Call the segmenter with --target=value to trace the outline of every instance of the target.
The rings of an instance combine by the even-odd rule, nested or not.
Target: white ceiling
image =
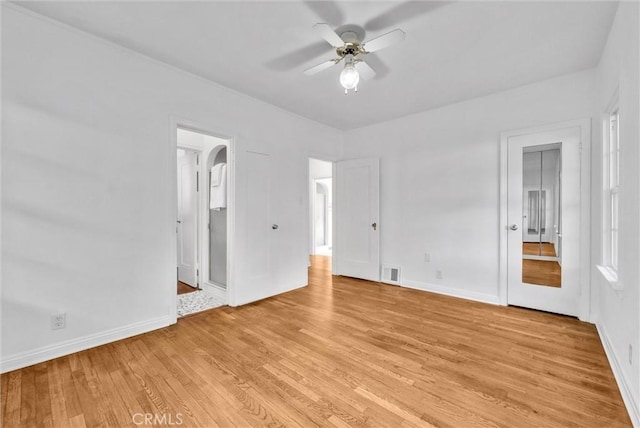
[[[557,2],[487,1],[460,2],[302,1],[246,1],[72,2],[43,1],[39,2],[19,2],[22,6],[155,58],[300,115],[339,129],[352,129],[596,66],[605,43],[618,2],[586,1]],[[358,93],[345,96],[338,82],[339,65],[312,77],[302,74],[303,69],[336,56],[331,47],[312,33],[311,26],[318,22],[327,22],[335,28],[350,24],[364,28],[366,40],[400,27],[407,33],[406,40],[398,45],[367,55],[366,60],[379,73],[375,79],[360,83]]]

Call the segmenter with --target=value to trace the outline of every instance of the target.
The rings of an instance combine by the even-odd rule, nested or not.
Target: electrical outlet
[[[426,252],[424,254],[424,262],[429,262],[431,261],[431,257],[430,253]]]
[[[66,313],[60,313],[56,314],[51,315],[51,329],[53,330],[62,329],[66,327]]]
[[[629,363],[631,366],[633,359],[633,348],[631,344],[629,344],[628,351],[628,357]]]
[[[437,270],[436,269],[435,274],[436,279],[442,279],[442,272],[441,270]]]

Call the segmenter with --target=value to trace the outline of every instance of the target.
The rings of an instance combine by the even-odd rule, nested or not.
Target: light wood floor
[[[134,426],[132,418],[141,413],[155,414],[166,422],[181,422],[184,427],[281,426],[390,427],[435,426],[464,427],[484,426],[527,427],[571,426],[580,427],[612,427],[631,426],[594,326],[569,318],[517,308],[493,306],[414,290],[328,275],[328,258],[315,257],[308,287],[238,308],[221,308],[183,319],[174,326],[2,375],[1,380],[3,427]]]

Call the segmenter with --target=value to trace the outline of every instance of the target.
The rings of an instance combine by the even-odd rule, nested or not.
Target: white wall
[[[279,177],[273,195],[280,207],[280,238],[283,242],[276,255],[279,280],[264,289],[237,279],[232,302],[240,304],[304,285],[307,281],[308,192],[307,161],[310,151],[336,158],[343,134],[101,40],[3,3],[2,8],[2,236],[2,371],[169,324],[175,281],[175,261],[172,257],[172,241],[175,237],[175,204],[171,194],[175,154],[172,142],[171,118],[182,118],[236,140],[237,216],[234,254],[236,272],[242,272],[251,247],[243,234],[246,222],[261,212],[243,212],[244,161],[246,150],[270,153]],[[50,314],[60,311],[67,312],[67,329],[50,331]]]
[[[598,328],[627,404],[632,410],[636,425],[640,426],[640,369],[640,342],[640,262],[640,165],[639,48],[639,2],[621,2],[597,71],[598,86],[595,101],[593,128],[594,142],[592,164],[593,174],[591,272]],[[620,284],[625,288],[615,292],[596,267],[602,260],[602,154],[603,150],[602,133],[602,117],[617,88],[619,89],[621,163],[620,168],[620,219],[619,267],[618,276]],[[633,357],[630,363],[628,350],[630,344],[633,348]]]
[[[467,101],[346,133],[344,158],[380,156],[381,160],[381,235],[382,263],[401,266],[404,285],[497,303],[499,277],[499,156],[500,132],[590,117],[595,73],[591,70],[549,80],[505,92]],[[424,252],[430,253],[432,262],[425,262]],[[442,279],[436,279],[435,272],[442,270]]]

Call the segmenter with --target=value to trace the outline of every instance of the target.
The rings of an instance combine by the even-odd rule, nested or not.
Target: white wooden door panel
[[[581,245],[580,186],[580,128],[576,127],[541,133],[522,135],[509,138],[507,152],[508,161],[507,206],[507,224],[503,226],[508,228],[507,245],[507,304],[575,316],[579,315],[580,305],[580,249]],[[560,287],[526,283],[523,277],[523,244],[524,238],[522,229],[527,227],[524,211],[523,166],[523,153],[526,148],[539,147],[543,150],[549,144],[560,145],[561,173],[561,190],[559,198],[562,214],[558,229],[561,231],[562,246]],[[547,240],[559,242],[560,236]]]
[[[177,256],[178,280],[194,287],[198,286],[197,272],[197,241],[198,219],[197,174],[197,154],[191,151],[179,150],[177,166],[177,194],[178,198],[177,205]]]
[[[337,274],[376,281],[380,280],[380,237],[379,204],[379,159],[358,159],[339,162],[336,165],[336,190],[337,194],[336,229],[336,266]]]
[[[263,281],[271,279],[274,269],[272,257],[275,237],[271,221],[272,202],[271,193],[271,160],[270,155],[256,152],[247,152],[246,158],[247,162],[247,189],[246,196],[248,217],[247,228],[247,247],[252,249],[247,253],[248,259],[246,265],[248,280],[253,281],[259,280]]]

